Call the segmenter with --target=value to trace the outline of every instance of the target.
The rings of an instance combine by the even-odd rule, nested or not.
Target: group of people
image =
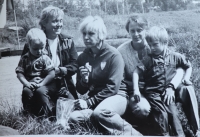
[[[184,56],[176,52],[171,51],[167,48],[169,37],[165,28],[157,26],[148,28],[148,21],[144,18],[140,16],[131,16],[126,23],[126,30],[130,35],[131,39],[118,47],[117,49],[106,43],[107,29],[101,17],[97,16],[88,16],[81,22],[79,30],[82,34],[83,41],[86,47],[84,51],[78,56],[72,37],[64,35],[61,32],[63,25],[64,12],[57,7],[49,6],[42,10],[39,24],[41,28],[33,28],[28,31],[26,38],[27,41],[18,65],[16,69],[17,77],[23,85],[22,100],[24,110],[39,116],[44,116],[48,117],[55,116],[56,107],[55,109],[56,100],[60,97],[74,99],[74,105],[75,109],[70,115],[68,122],[79,123],[90,120],[101,130],[113,135],[135,135],[139,136],[146,135],[160,135],[191,136],[195,135],[199,127],[199,118],[197,101],[194,90],[189,79],[192,72],[191,64]],[[179,102],[182,109],[181,114],[185,114],[187,121],[185,126],[180,118],[180,113],[175,102]],[[88,94],[88,99],[83,99],[78,98],[77,92],[81,94]],[[73,82],[72,76],[77,73],[76,83]],[[138,125],[136,127],[131,125]]]

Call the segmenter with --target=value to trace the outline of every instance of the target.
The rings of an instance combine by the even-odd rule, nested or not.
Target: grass
[[[99,135],[103,134],[101,133],[94,127],[90,121],[86,122],[81,125],[77,124],[75,124],[71,126],[73,128],[69,129],[66,129],[60,125],[56,124],[56,122],[55,121],[51,122],[48,118],[44,118],[38,117],[28,114],[25,115],[21,109],[15,109],[15,107],[11,106],[10,106],[8,102],[0,102],[0,106],[8,108],[7,110],[1,110],[0,115],[0,125],[2,125],[10,127],[17,130],[20,134],[21,135]]]

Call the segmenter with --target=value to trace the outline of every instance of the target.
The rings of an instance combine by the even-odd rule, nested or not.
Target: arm
[[[42,62],[43,60],[43,64],[45,67],[44,66],[44,71],[46,75],[46,77],[40,82],[42,83],[37,84],[38,87],[47,85],[48,84],[54,79],[55,75],[54,67],[52,62],[50,58],[46,55],[43,55]]]
[[[54,79],[55,75],[55,71],[53,70],[51,70],[41,83],[38,84],[38,87],[40,87],[48,84]]]
[[[182,80],[182,83],[186,85],[192,85],[192,81],[191,83],[190,78],[192,73],[192,69],[191,64],[189,61],[190,67],[186,69],[185,74]]]
[[[73,40],[69,39],[67,43],[65,40],[64,44],[68,43],[69,47],[68,45],[69,49],[63,49],[66,51],[64,52],[66,55],[65,54],[65,58],[69,58],[66,60],[68,60],[68,64],[64,65],[63,67],[55,68],[56,75],[58,74],[63,76],[64,75],[72,76],[73,75],[77,72],[77,68],[78,68],[76,61],[78,57],[78,54],[75,47]]]
[[[17,73],[17,77],[19,80],[23,85],[23,86],[27,87],[31,89],[34,89],[36,87],[36,83],[32,82],[28,82],[25,77],[24,74],[20,73]]]
[[[133,96],[137,103],[138,101],[139,103],[141,96],[138,84],[139,80],[138,69],[137,67],[133,73],[133,81],[132,79],[133,83]]]
[[[177,68],[176,70],[176,74],[173,78],[170,83],[174,86],[175,89],[178,87],[182,80],[184,74],[184,70],[181,68]]]
[[[77,75],[76,82],[77,80],[76,86],[77,92],[78,92],[83,95],[83,94],[87,93],[87,92],[89,89],[89,85],[86,81],[84,77],[86,76],[84,75],[89,75],[88,72],[88,70],[83,67],[85,66],[81,66],[77,73]]]

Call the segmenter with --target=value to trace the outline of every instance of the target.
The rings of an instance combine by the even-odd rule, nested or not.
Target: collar
[[[101,53],[103,52],[107,49],[108,45],[108,44],[103,41],[105,40],[102,40],[102,45],[100,49],[100,51],[96,56],[103,54]],[[93,55],[93,54],[90,48],[86,48],[83,52],[87,54]]]
[[[154,58],[158,58],[162,57],[162,58],[167,56],[171,53],[169,49],[166,47],[165,47],[162,53],[161,51],[161,54],[157,55],[156,56],[150,53],[149,54],[150,56]]]

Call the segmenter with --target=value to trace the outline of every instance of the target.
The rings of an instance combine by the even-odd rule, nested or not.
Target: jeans
[[[33,91],[33,90],[30,89],[26,87],[23,88],[22,95],[22,99],[23,107],[24,109],[29,111],[37,116],[45,115],[46,116],[52,116],[53,114],[52,110],[53,106],[52,104],[54,101],[54,103],[56,102],[55,93],[58,89],[56,87],[54,83],[52,83],[46,86],[42,86]]]
[[[169,135],[169,124],[171,127],[171,129],[175,135],[182,136],[184,136],[184,134],[180,120],[179,121],[177,106],[176,108],[175,102],[171,103],[168,105],[166,105],[163,101],[162,97],[158,94],[160,93],[153,93],[155,94],[150,94],[146,95],[148,100],[150,104],[152,109],[150,114],[149,117],[152,121],[153,127],[156,132],[156,133],[154,134],[163,136],[168,135]]]
[[[132,126],[132,125],[127,122],[123,119],[120,117],[125,113],[128,101],[128,99],[120,95],[115,95],[110,97],[109,97],[102,101],[94,110],[88,109],[81,110],[77,110],[71,113],[70,117],[70,121],[73,122],[81,122],[86,121],[90,118],[96,122],[99,127],[109,132],[113,135],[133,135],[142,136],[142,134],[135,130]]]

